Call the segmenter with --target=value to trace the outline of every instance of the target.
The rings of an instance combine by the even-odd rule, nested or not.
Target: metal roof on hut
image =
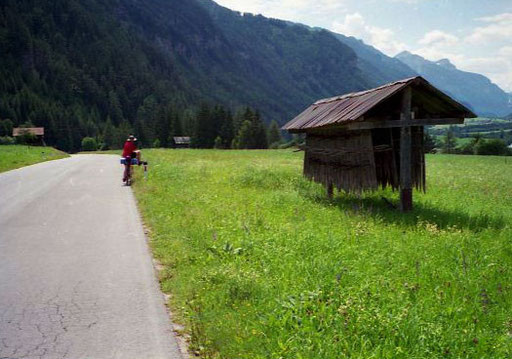
[[[173,137],[175,144],[180,145],[190,145],[191,141],[191,138],[189,137],[180,136],[176,137]]]
[[[474,113],[433,86],[427,81],[421,77],[414,77],[390,83],[373,89],[360,92],[347,94],[317,101],[296,117],[281,128],[293,133],[306,132],[310,129],[339,125],[343,125],[353,122],[368,121],[372,119],[367,116],[376,114],[375,108],[398,93],[408,87],[414,87],[415,94],[412,106],[413,110],[416,104],[420,106],[426,116],[439,119],[454,118],[470,118],[477,117]],[[376,120],[385,120],[381,113]],[[422,114],[416,113],[416,117]]]
[[[44,136],[44,127],[37,127],[33,128],[14,128],[13,131],[13,137],[18,137],[26,134],[30,134],[36,136]]]
[[[325,185],[331,197],[334,187],[349,192],[359,192],[388,186],[401,191],[402,207],[403,211],[412,209],[412,186],[425,191],[425,160],[423,147],[424,125],[451,124],[462,124],[465,118],[477,117],[474,113],[433,86],[420,76],[390,83],[370,90],[319,100],[285,125],[283,129],[293,133],[306,133],[306,139],[304,163],[304,175],[310,179]]]

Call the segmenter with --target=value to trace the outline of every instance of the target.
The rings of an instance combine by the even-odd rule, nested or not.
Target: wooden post
[[[327,195],[329,200],[332,200],[333,198],[334,191],[334,187],[332,182],[330,182],[327,186]]]
[[[401,128],[400,153],[400,208],[402,212],[406,212],[411,211],[413,207],[412,196],[412,154],[411,131],[411,127],[407,125]],[[411,88],[407,87],[404,91],[402,99],[401,120],[405,122],[411,122]]]

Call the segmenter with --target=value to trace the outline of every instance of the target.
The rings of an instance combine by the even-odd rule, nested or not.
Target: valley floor
[[[398,195],[387,190],[358,197],[342,194],[328,202],[323,188],[302,178],[302,154],[289,151],[145,150],[144,154],[150,165],[149,180],[137,179],[134,188],[142,214],[151,231],[153,252],[163,265],[160,279],[164,290],[172,295],[171,306],[191,336],[191,349],[206,358],[480,358],[511,358],[512,351],[512,160],[502,157],[431,155],[427,157],[427,194],[415,193],[415,211],[404,215],[388,208],[381,195],[396,201]]]

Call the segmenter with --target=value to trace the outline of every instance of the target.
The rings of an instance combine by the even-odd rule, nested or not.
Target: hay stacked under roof
[[[400,174],[400,160],[399,156],[400,150],[400,132],[392,129],[375,129],[332,134],[308,134],[306,140],[304,164],[304,175],[309,179],[327,186],[332,185],[340,191],[356,193],[369,190],[375,190],[380,187],[384,188],[389,186],[394,190],[399,188]],[[425,164],[423,150],[423,127],[414,127],[412,131],[414,144],[412,158],[413,165],[412,169],[413,184],[417,189],[425,190]]]

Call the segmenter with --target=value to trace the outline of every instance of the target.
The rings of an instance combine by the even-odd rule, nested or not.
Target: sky
[[[512,92],[512,0],[279,0],[214,0],[221,5],[242,12],[248,12],[323,28],[349,36],[354,36],[375,47],[389,56],[393,56],[404,50],[412,52],[432,61],[447,58],[459,69],[483,74],[507,92]]]

